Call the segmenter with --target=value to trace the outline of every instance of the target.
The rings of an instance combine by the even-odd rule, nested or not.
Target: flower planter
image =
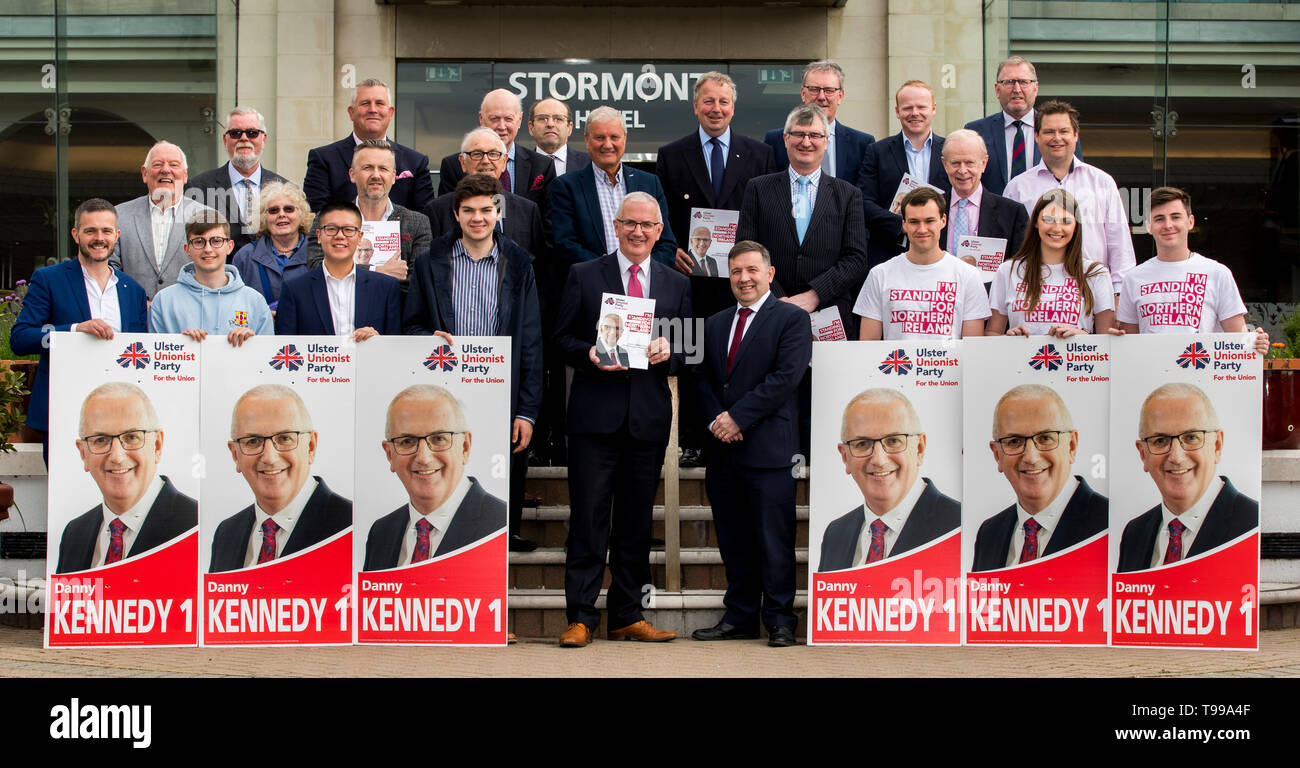
[[[1265,359],[1263,405],[1262,450],[1300,449],[1300,358]]]

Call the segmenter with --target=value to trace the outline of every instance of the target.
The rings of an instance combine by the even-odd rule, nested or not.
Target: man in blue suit
[[[78,248],[78,258],[39,269],[32,276],[21,312],[11,331],[11,348],[19,355],[41,354],[25,423],[40,434],[44,445],[48,446],[49,366],[48,332],[53,331],[78,331],[111,341],[115,332],[142,333],[147,331],[146,300],[144,289],[128,275],[110,266],[109,262],[119,235],[116,208],[101,198],[90,198],[76,208],[72,236]]]
[[[395,278],[373,271],[356,269],[354,254],[361,240],[362,214],[352,202],[328,203],[317,217],[317,233],[325,255],[321,266],[286,282],[282,288],[275,320],[277,335],[348,335],[357,343],[376,335],[401,334],[401,301],[399,283]]]
[[[692,635],[697,641],[756,638],[759,618],[769,631],[769,646],[786,647],[794,644],[795,617],[795,480],[790,459],[799,453],[798,416],[794,395],[811,359],[812,335],[807,313],[793,304],[772,298],[770,287],[776,273],[767,249],[755,241],[739,241],[728,254],[731,289],[739,305],[721,311],[705,321],[704,362],[694,370],[703,416],[713,437],[707,444],[706,485],[728,581],[724,616],[716,626],[697,630]]]
[[[557,178],[551,185],[552,229],[555,245],[554,254],[557,259],[570,263],[594,260],[617,249],[614,217],[625,195],[638,191],[646,192],[658,201],[663,229],[651,253],[654,260],[669,266],[674,266],[677,243],[667,222],[670,216],[666,198],[659,177],[622,165],[622,158],[626,144],[626,130],[621,113],[606,105],[590,111],[585,129],[586,144],[592,159],[592,165]]]
[[[804,71],[801,90],[802,101],[806,104],[816,103],[826,115],[828,122],[828,146],[822,161],[823,172],[853,184],[857,184],[859,171],[865,153],[876,140],[872,135],[852,128],[837,121],[836,115],[845,95],[843,69],[833,60],[820,60],[808,64]],[[768,130],[764,140],[773,150],[778,171],[790,164],[784,141],[784,128]]]

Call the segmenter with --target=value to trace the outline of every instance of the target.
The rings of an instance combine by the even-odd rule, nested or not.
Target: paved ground
[[[1300,628],[1263,632],[1260,652],[1235,652],[1057,648],[818,647],[768,648],[763,641],[704,643],[681,639],[665,644],[616,643],[600,640],[585,649],[561,649],[550,643],[527,641],[505,648],[356,647],[280,649],[181,649],[43,650],[40,631],[0,627],[0,677],[198,677],[202,676],[407,677],[416,669],[421,675],[455,677],[840,677],[863,676],[918,677],[1011,677],[1015,676],[1122,677],[1300,677]]]

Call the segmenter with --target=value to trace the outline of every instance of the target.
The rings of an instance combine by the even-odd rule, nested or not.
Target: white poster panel
[[[735,243],[739,217],[738,210],[691,208],[690,231],[682,235],[686,240],[686,250],[694,261],[693,275],[728,278],[728,254]]]

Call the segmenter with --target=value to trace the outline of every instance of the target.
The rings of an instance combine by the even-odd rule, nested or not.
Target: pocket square
[[[540,174],[535,177],[530,186],[530,191],[536,191],[541,189],[543,185],[544,178],[544,174]]]
[[[405,170],[396,176],[396,180],[407,178],[413,178],[413,173],[409,170]]]

